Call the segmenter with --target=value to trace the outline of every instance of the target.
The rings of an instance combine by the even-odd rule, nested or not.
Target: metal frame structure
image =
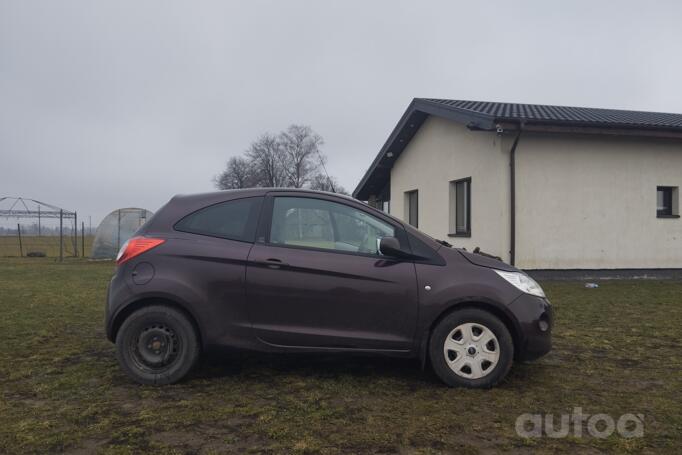
[[[78,256],[77,245],[78,245],[77,238],[78,225],[77,220],[77,212],[63,209],[59,207],[29,198],[17,197],[7,197],[0,197],[0,204],[6,201],[10,205],[9,209],[0,209],[0,217],[20,219],[37,219],[38,223],[38,230],[39,236],[41,229],[41,219],[46,218],[59,219],[60,244],[59,249],[59,259],[63,261],[63,240],[64,242],[63,227],[64,219],[74,219],[74,232],[75,236],[74,247],[75,256]],[[21,233],[18,225],[18,232],[21,244]],[[35,209],[30,208],[35,205]]]

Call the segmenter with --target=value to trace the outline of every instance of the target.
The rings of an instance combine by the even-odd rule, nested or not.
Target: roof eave
[[[367,200],[370,195],[368,185],[376,170],[380,168],[385,160],[389,151],[393,153],[391,161],[385,164],[391,168],[397,158],[407,145],[426,118],[430,115],[446,118],[465,125],[471,129],[480,130],[493,130],[495,126],[495,120],[491,117],[456,108],[443,106],[421,98],[414,98],[400,119],[352,194],[355,199]]]

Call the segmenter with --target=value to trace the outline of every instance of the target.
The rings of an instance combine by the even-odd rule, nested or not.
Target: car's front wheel
[[[432,332],[429,345],[429,354],[432,365],[437,376],[449,386],[462,386],[472,388],[489,388],[495,385],[505,377],[513,363],[514,351],[513,341],[508,329],[498,318],[488,312],[472,308],[468,308],[451,312],[441,320]]]
[[[197,362],[200,352],[200,347],[196,331],[190,320],[181,312],[171,307],[160,305],[154,305],[139,309],[127,317],[121,326],[116,336],[117,356],[122,367],[129,377],[140,383],[159,385],[175,383],[187,375]]]

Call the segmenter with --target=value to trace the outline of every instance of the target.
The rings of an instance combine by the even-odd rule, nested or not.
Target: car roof
[[[224,190],[209,192],[186,194],[178,194],[172,199],[192,199],[196,200],[203,199],[212,199],[221,198],[228,195],[230,199],[234,197],[246,197],[261,196],[272,193],[284,192],[289,193],[294,192],[304,194],[315,194],[336,197],[357,202],[358,200],[350,196],[342,194],[336,193],[299,188],[266,187],[264,188],[258,188],[236,189]]]

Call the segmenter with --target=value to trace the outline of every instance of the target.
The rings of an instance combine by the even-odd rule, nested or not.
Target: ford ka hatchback
[[[494,258],[453,248],[422,233],[407,224],[352,198],[328,193],[285,189],[249,189],[173,197],[122,247],[117,260],[117,270],[109,285],[106,309],[106,331],[108,339],[116,344],[118,359],[124,371],[136,382],[161,385],[177,382],[190,372],[202,352],[219,346],[269,352],[368,353],[419,358],[424,366],[427,361],[446,385],[482,388],[492,387],[505,377],[515,360],[533,360],[551,349],[552,309],[540,286],[523,272]]]

